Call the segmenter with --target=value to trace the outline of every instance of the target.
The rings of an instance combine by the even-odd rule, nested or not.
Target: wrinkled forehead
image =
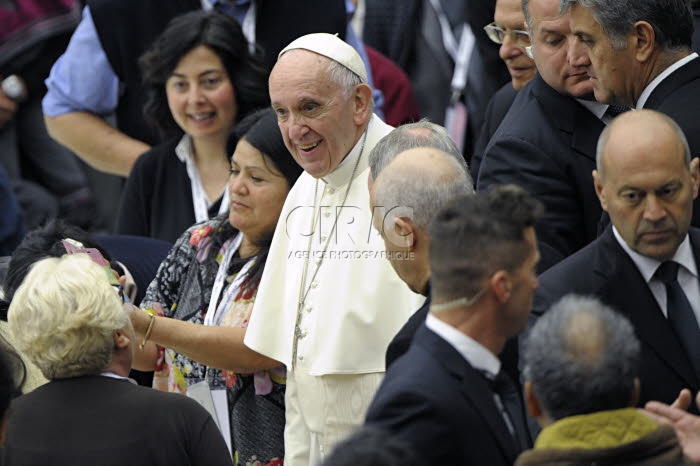
[[[328,69],[331,60],[317,54],[303,50],[293,50],[282,56],[273,69],[269,79],[269,92],[273,105],[283,101],[322,100],[334,98],[338,93],[342,93],[340,86],[332,81]]]

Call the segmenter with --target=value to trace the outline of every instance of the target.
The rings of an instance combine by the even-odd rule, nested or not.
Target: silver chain
[[[350,190],[355,177],[358,166],[362,157],[369,128],[367,128],[364,134],[359,154],[355,164],[339,210],[337,211],[331,231],[327,238],[320,257],[310,281],[308,287],[306,285],[312,242],[315,231],[314,225],[320,220],[321,205],[316,212],[317,197],[319,181],[320,180],[316,179],[314,194],[314,210],[311,220],[311,231],[304,260],[304,266],[300,286],[298,305],[294,331],[292,362],[292,367],[296,365],[297,342],[301,334],[300,324],[302,312],[306,299],[318,272],[322,264],[336,228],[339,214],[344,207]]]

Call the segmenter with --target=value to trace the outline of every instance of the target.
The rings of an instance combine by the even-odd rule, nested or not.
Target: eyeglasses
[[[500,27],[494,22],[484,27],[484,30],[490,39],[497,44],[503,44],[506,36],[510,36],[517,46],[524,47],[529,46],[531,42],[529,33],[527,31],[517,30],[507,31]]]

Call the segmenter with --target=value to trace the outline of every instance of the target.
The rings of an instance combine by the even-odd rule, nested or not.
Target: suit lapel
[[[416,335],[416,339],[422,342],[423,347],[436,358],[448,374],[455,379],[457,385],[474,412],[478,413],[494,439],[496,444],[509,464],[513,464],[519,453],[519,449],[506,425],[501,413],[495,403],[493,395],[481,373],[472,367],[455,348],[423,324]]]
[[[690,386],[697,386],[698,382],[678,340],[652,293],[633,261],[618,243],[609,225],[599,240],[600,245],[596,259],[595,270],[604,281],[601,291],[603,300],[630,319],[640,340],[650,346],[654,352]],[[697,264],[699,258],[695,250]],[[695,238],[700,242],[700,237]]]
[[[551,121],[557,126],[560,131],[568,135],[570,147],[585,157],[595,161],[595,156],[597,140],[604,127],[602,121],[572,97],[560,94],[552,88],[537,74],[533,82],[532,93],[546,112],[552,115]]]
[[[656,86],[645,103],[643,108],[649,108],[654,109],[659,108],[664,101],[668,96],[679,88],[696,79],[700,76],[700,58],[695,58],[689,62],[674,71]]]

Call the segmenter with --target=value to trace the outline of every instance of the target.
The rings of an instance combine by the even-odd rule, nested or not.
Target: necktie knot
[[[626,106],[614,105],[609,105],[607,111],[605,112],[613,118],[621,114],[631,110],[631,108]]]
[[[677,281],[677,276],[679,268],[679,264],[673,261],[666,261],[660,264],[655,273],[655,277],[661,281],[665,284],[671,284]]]
[[[500,395],[510,395],[518,392],[514,384],[508,375],[501,369],[498,374],[494,377],[488,373],[486,376],[487,382],[492,391]]]

